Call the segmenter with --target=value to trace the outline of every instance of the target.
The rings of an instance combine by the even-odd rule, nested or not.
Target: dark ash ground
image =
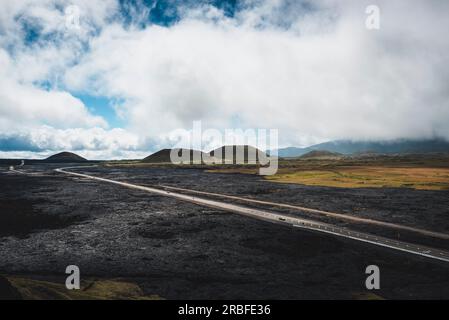
[[[340,299],[352,299],[367,291],[364,286],[366,265],[377,264],[381,271],[381,289],[376,294],[389,299],[428,298],[449,299],[449,265],[422,258],[352,241],[289,228],[134,190],[78,178],[71,178],[51,171],[51,165],[26,168],[33,171],[41,170],[46,175],[30,176],[0,172],[0,274],[51,277],[63,275],[67,264],[79,265],[83,276],[102,278],[123,278],[136,283],[148,294],[156,294],[169,299]],[[269,183],[253,176],[206,173],[198,170],[182,169],[128,169],[92,168],[85,171],[110,178],[148,185],[169,185],[271,200],[344,213],[348,212],[443,232],[449,232],[449,199],[447,191],[417,191],[401,189],[362,189],[354,190],[297,186]]]

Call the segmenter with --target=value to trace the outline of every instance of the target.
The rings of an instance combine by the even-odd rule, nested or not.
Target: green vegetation
[[[331,152],[324,150],[313,150],[301,156],[300,157],[300,158],[305,159],[316,159],[327,160],[325,159],[332,160],[337,160],[343,157],[343,155],[339,153]]]
[[[385,300],[384,298],[378,295],[371,292],[358,292],[360,293],[355,293],[352,295],[354,300]]]
[[[67,290],[64,283],[45,281],[13,276],[6,277],[11,284],[19,293],[23,300],[51,300],[55,299],[64,300],[91,300],[95,299],[106,300],[126,299],[131,300],[157,300],[162,299],[157,295],[152,295],[148,296],[144,295],[142,291],[138,285],[118,279],[106,280],[90,280],[82,281],[80,290]]]

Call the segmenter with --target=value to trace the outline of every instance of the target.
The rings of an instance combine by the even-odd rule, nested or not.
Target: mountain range
[[[363,141],[337,140],[318,144],[303,148],[291,147],[278,149],[278,156],[283,157],[298,157],[303,155],[312,151],[321,150],[348,155],[352,154],[369,153],[392,154],[396,154],[400,153],[404,154],[408,153],[411,154],[415,153],[419,154],[428,153],[449,153],[449,142],[442,139],[416,140],[397,139],[399,140],[383,141]]]

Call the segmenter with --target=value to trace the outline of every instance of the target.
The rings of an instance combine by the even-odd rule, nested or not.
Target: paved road
[[[403,225],[376,220],[348,215],[308,208],[294,205],[258,200],[235,196],[213,193],[175,187],[169,186],[161,186],[166,189],[173,190],[195,194],[199,194],[222,198],[231,199],[250,203],[254,203],[297,210],[334,218],[341,220],[346,220],[354,222],[375,225],[400,230],[408,231],[418,233],[427,236],[448,240],[449,238],[449,234],[442,233]]]
[[[351,230],[336,226],[311,220],[293,217],[263,210],[255,209],[233,204],[193,196],[150,187],[142,186],[89,175],[70,171],[70,169],[80,169],[83,167],[69,167],[65,168],[54,169],[56,172],[84,178],[118,185],[130,188],[170,197],[204,206],[228,211],[262,220],[286,225],[303,229],[320,232],[364,242],[379,246],[393,249],[442,261],[449,262],[449,252],[443,250],[411,244]]]

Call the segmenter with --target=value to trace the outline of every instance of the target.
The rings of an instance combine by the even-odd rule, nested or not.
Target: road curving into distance
[[[263,210],[246,207],[239,205],[217,201],[169,191],[151,187],[137,185],[133,184],[70,171],[70,169],[80,169],[87,168],[87,165],[82,167],[70,167],[55,169],[56,172],[69,175],[122,186],[125,187],[161,195],[204,206],[227,211],[270,222],[289,226],[333,235],[363,242],[412,254],[442,261],[449,262],[449,252],[442,250],[403,242],[365,233],[359,232],[325,223],[290,216]]]

